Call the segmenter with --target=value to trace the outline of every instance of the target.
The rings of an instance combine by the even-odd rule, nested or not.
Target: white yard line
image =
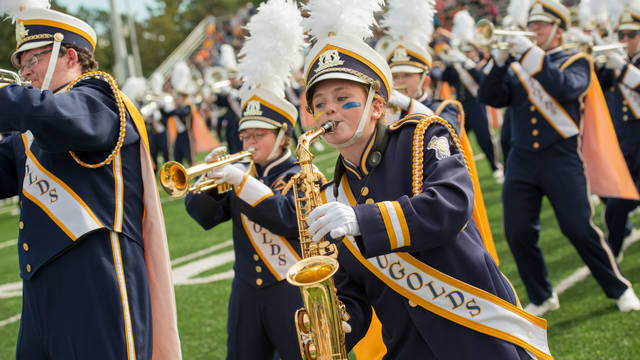
[[[17,239],[11,239],[13,240],[3,241],[5,242],[0,242],[0,249],[3,248],[12,246],[17,244]]]
[[[3,320],[0,321],[0,327],[19,321],[21,317],[21,314],[17,314],[7,319]]]
[[[474,155],[474,161],[477,161],[481,159],[483,159],[487,156],[483,153],[479,153]]]
[[[587,278],[590,274],[589,270],[585,265],[579,268],[566,278],[561,281],[555,286],[554,291],[559,295],[563,293],[578,283],[582,281]],[[626,250],[628,247],[637,242],[640,241],[640,229],[634,229],[630,235],[625,239],[624,244],[622,251]]]
[[[190,260],[210,253],[220,249],[228,247],[232,245],[232,240],[228,240],[221,243],[217,244],[205,249],[200,250],[195,252],[175,259],[171,261],[171,265],[174,266],[179,264]]]

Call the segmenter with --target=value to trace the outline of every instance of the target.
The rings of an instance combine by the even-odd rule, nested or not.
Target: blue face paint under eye
[[[341,107],[344,109],[349,109],[359,107],[361,107],[361,103],[359,102],[355,102],[351,101],[346,103]]]

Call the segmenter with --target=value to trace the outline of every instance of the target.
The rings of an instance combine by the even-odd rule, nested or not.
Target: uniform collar
[[[558,46],[558,47],[551,49],[545,52],[549,55],[550,55],[563,52],[564,50],[565,49],[561,46]]]
[[[637,53],[631,57],[631,62],[632,64],[636,64],[640,58],[640,52]]]
[[[269,163],[265,167],[263,171],[260,166],[256,164],[256,171],[259,177],[267,177],[270,173],[274,173],[279,174],[283,170],[290,167],[290,163],[292,163],[296,160],[292,157],[291,150],[286,150],[288,151],[283,152],[280,156]]]
[[[359,164],[353,164],[345,159],[341,157],[346,170],[354,175],[360,180],[369,173],[369,169],[367,167],[367,160],[375,141],[378,130],[376,126],[373,133],[370,137],[368,141],[364,151],[361,157]]]

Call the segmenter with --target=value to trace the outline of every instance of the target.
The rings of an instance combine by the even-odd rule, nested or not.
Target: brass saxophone
[[[342,326],[342,320],[345,313],[345,307],[338,299],[332,277],[338,269],[336,245],[326,241],[318,243],[314,242],[308,230],[307,219],[310,212],[321,204],[319,182],[324,180],[322,174],[315,170],[312,163],[314,156],[309,150],[310,145],[316,138],[333,129],[334,122],[326,122],[317,129],[308,131],[299,137],[296,152],[301,170],[293,176],[289,185],[293,186],[301,247],[303,259],[291,267],[287,273],[287,280],[290,284],[300,287],[304,308],[297,310],[294,319],[296,325],[301,354],[304,360],[348,360],[345,342],[345,336]]]

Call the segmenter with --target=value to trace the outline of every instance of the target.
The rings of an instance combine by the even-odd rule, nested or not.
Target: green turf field
[[[186,213],[182,199],[174,200],[161,193],[176,284],[179,327],[184,359],[224,359],[226,351],[226,309],[230,288],[231,252],[231,224],[227,223],[205,233]],[[585,280],[571,287],[560,296],[561,309],[547,315],[550,347],[555,358],[564,360],[609,359],[629,360],[640,359],[640,312],[625,314],[619,312],[614,301],[606,298],[592,277],[588,276]],[[11,289],[19,289],[19,280],[15,241],[17,234],[17,216],[11,214],[12,206],[0,205],[0,359],[13,359],[19,323],[15,320],[21,309],[21,296],[11,295]],[[583,265],[573,248],[560,232],[549,204],[545,201],[541,218],[541,245],[545,253],[551,280],[555,286]],[[500,267],[512,282],[525,306],[528,301],[503,235],[502,224],[501,187],[494,182],[486,159],[476,161],[494,237],[501,261]],[[626,276],[635,284],[640,284],[640,245],[636,244],[627,249],[621,267]],[[332,178],[335,153],[327,149],[318,154],[315,162],[328,178]],[[595,223],[600,225],[602,205],[596,207]],[[203,264],[201,272],[193,270],[196,264]],[[640,226],[638,216],[634,216],[634,226]]]

